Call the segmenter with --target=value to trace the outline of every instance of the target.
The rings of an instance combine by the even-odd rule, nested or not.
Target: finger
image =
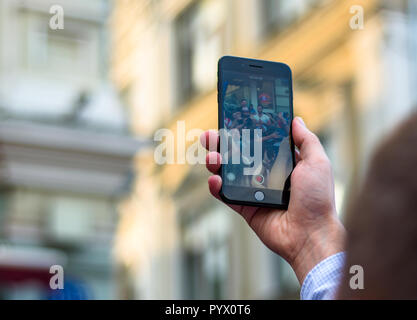
[[[205,131],[200,137],[200,141],[204,148],[205,148],[209,151],[216,151],[218,150],[219,136],[217,132],[213,130],[207,130],[209,131]]]
[[[220,168],[221,164],[221,155],[217,152],[209,152],[206,156],[206,167],[211,173],[216,174],[217,174]]]
[[[259,235],[261,235],[265,226],[269,224],[273,219],[276,214],[281,214],[284,212],[281,210],[272,210],[267,208],[263,208],[248,206],[237,205],[229,204],[225,203],[225,204],[238,213],[243,217],[251,228]],[[224,203],[221,198],[219,194],[222,186],[222,181],[221,177],[217,175],[212,175],[214,176],[209,177],[208,182],[210,193],[216,198]]]
[[[214,197],[223,202],[219,194],[222,186],[222,178],[218,175],[214,175],[209,177],[208,182],[210,192]],[[228,206],[238,213],[241,214],[242,209],[242,205],[233,205],[225,203]]]
[[[304,122],[300,117],[296,117],[293,121],[293,125],[292,129],[293,139],[295,144],[298,148],[300,152],[300,158],[303,160],[309,160],[313,161],[317,159],[322,159],[323,157],[327,157],[323,148],[319,140],[316,135],[309,130],[304,123]]]
[[[220,176],[216,175],[214,175],[209,177],[208,182],[210,192],[215,198],[220,199],[219,193],[221,189],[222,184],[222,180]]]

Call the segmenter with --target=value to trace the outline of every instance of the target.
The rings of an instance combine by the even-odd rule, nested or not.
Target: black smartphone
[[[226,203],[254,206],[274,207],[285,210],[288,206],[290,195],[290,177],[295,165],[294,143],[292,139],[291,130],[293,115],[293,104],[292,75],[291,70],[287,64],[229,56],[224,56],[218,62],[218,90],[220,149],[222,160],[220,172],[223,182],[220,196]]]

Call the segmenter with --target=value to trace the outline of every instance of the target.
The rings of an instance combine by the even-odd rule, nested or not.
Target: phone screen
[[[283,191],[288,189],[290,176],[293,169],[293,150],[290,132],[292,117],[292,93],[291,78],[281,73],[275,74],[266,70],[251,72],[224,69],[222,73],[220,87],[222,99],[221,134],[222,172],[223,185],[232,187],[249,188],[256,190],[267,190]]]

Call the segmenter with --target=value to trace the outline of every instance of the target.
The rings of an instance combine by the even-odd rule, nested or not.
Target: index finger
[[[217,131],[211,130],[207,130],[209,131],[205,131],[200,137],[200,141],[203,147],[207,149],[208,151],[212,152],[214,151],[215,153],[218,149],[219,139],[219,135]]]

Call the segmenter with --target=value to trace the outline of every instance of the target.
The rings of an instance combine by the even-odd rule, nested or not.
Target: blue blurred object
[[[49,300],[88,300],[93,298],[86,284],[80,280],[75,279],[71,278],[64,281],[64,289],[49,290],[46,299]]]

